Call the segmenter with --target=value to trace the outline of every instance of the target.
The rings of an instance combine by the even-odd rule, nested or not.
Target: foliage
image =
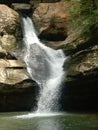
[[[96,24],[98,20],[98,9],[96,8],[95,8],[93,0],[74,0],[74,1],[71,6],[71,15],[70,19],[71,25],[73,29],[78,29],[76,28],[82,27],[82,30],[85,32],[83,33],[87,33],[87,34],[91,32],[90,30],[93,29]]]

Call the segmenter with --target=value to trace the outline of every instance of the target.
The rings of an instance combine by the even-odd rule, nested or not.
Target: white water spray
[[[65,59],[65,57],[62,51],[63,50],[54,50],[48,47],[47,47],[40,42],[36,35],[35,31],[34,26],[31,19],[28,17],[23,17],[22,19],[23,23],[23,27],[22,25],[23,30],[23,34],[25,46],[26,48],[24,60],[25,61],[27,65],[27,69],[32,79],[33,79],[39,84],[40,88],[40,94],[38,98],[38,107],[36,111],[36,112],[40,113],[45,112],[57,111],[58,109],[58,104],[59,92],[61,83],[64,76],[63,66]]]

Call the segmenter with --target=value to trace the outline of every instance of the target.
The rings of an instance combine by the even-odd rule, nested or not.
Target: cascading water
[[[62,67],[65,60],[65,57],[62,51],[63,50],[54,50],[48,47],[47,47],[40,42],[36,35],[35,31],[34,26],[31,19],[28,17],[22,17],[22,20],[23,38],[25,45],[26,50],[25,52],[24,61],[26,62],[27,68],[28,71],[32,79],[33,79],[39,84],[40,88],[40,93],[38,97],[38,107],[36,111],[36,112],[40,113],[42,112],[46,112],[57,111],[58,109],[58,105],[59,91],[62,80],[64,76],[64,74],[63,67]]]

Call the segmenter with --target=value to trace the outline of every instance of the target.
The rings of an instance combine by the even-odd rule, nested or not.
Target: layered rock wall
[[[21,50],[22,42],[18,40],[22,39],[20,23],[20,18],[18,13],[7,6],[5,5],[0,5],[0,111],[18,111],[29,110],[33,107],[31,106],[36,106],[36,97],[38,90],[38,86],[36,82],[31,79],[26,69],[26,66],[22,59],[20,59],[21,55],[22,49]]]
[[[92,18],[92,17],[88,15],[88,17],[81,15],[81,17],[75,17],[76,19],[76,21],[74,19],[74,24],[72,21],[72,24],[74,27],[75,21],[77,25],[73,30],[73,27],[71,29],[67,38],[66,39],[59,48],[62,48],[67,56],[68,56],[68,59],[64,66],[65,70],[67,74],[65,75],[67,75],[65,80],[66,80],[65,94],[63,96],[63,108],[69,109],[72,110],[97,110],[98,108],[97,102],[98,98],[97,93],[98,95],[98,57],[98,52],[97,54],[98,48],[98,22],[97,17],[94,17],[96,15],[92,13],[93,17],[94,21],[91,20]],[[84,20],[81,18],[85,17],[85,19]],[[77,22],[79,19],[80,23],[78,22]],[[88,21],[87,23],[86,25],[86,21]],[[65,106],[64,104],[65,101]]]

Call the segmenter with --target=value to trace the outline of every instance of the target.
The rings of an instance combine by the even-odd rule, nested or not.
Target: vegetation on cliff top
[[[83,32],[88,34],[88,33],[90,34],[95,28],[97,24],[98,18],[98,9],[95,4],[94,0],[68,0],[66,1],[71,1],[71,9],[70,7],[71,13],[71,18],[70,16],[71,25],[72,29],[76,29],[82,27],[82,30]]]

